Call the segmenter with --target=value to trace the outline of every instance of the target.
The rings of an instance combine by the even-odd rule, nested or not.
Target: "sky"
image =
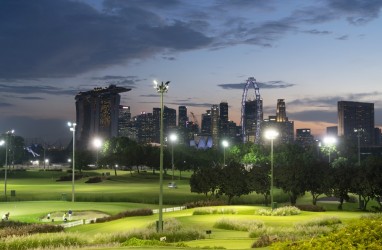
[[[324,136],[327,126],[337,126],[337,102],[343,100],[375,103],[375,126],[382,127],[382,37],[381,0],[198,0],[0,0],[0,133],[14,129],[16,134],[30,140],[41,140],[47,143],[67,143],[72,135],[66,123],[75,120],[75,96],[78,92],[91,90],[95,87],[106,87],[112,84],[132,89],[128,92],[121,94],[121,104],[130,106],[133,116],[145,112],[152,112],[153,107],[160,107],[160,97],[153,86],[153,81],[171,81],[168,93],[164,97],[165,106],[177,109],[179,105],[186,105],[189,112],[193,112],[200,123],[201,115],[213,105],[227,100],[229,106],[229,119],[240,125],[241,101],[246,80],[251,76],[257,80],[263,102],[264,117],[275,115],[277,99],[285,99],[287,115],[295,124],[295,128],[310,128],[316,137]],[[247,98],[254,99],[255,91],[250,89]]]

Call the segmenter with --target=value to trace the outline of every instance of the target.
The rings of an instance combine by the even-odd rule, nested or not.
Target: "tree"
[[[221,178],[220,179],[221,172],[221,168],[218,164],[214,166],[198,168],[191,176],[190,181],[191,192],[199,193],[203,193],[207,196],[210,192],[212,197],[217,195],[217,190],[218,190]]]
[[[303,195],[307,189],[307,175],[308,167],[314,159],[311,153],[304,150],[301,146],[294,144],[286,144],[279,147],[275,159],[275,180],[276,186],[280,187],[284,192],[288,194],[290,199],[291,205],[295,205],[298,197]]]
[[[265,205],[266,205],[270,204],[268,199],[270,194],[270,179],[269,170],[270,172],[269,166],[264,165],[260,166],[254,166],[246,173],[246,177],[245,179],[249,188],[251,192],[255,192],[264,196],[264,201]]]
[[[352,178],[354,178],[354,169],[352,163],[348,159],[343,157],[339,157],[333,161],[332,166],[330,173],[330,184],[332,191],[335,196],[339,198],[340,202],[337,209],[342,210],[344,201],[350,199],[348,194],[351,190],[352,186]]]
[[[330,192],[330,185],[329,187],[330,182],[328,180],[330,171],[330,167],[329,166],[326,162],[318,161],[313,161],[308,168],[306,172],[306,191],[310,192],[312,196],[312,201],[313,205],[317,205],[317,200],[320,195],[325,194]]]
[[[220,194],[225,194],[228,198],[228,204],[231,204],[233,196],[239,197],[242,195],[249,194],[251,191],[246,180],[247,174],[246,176],[247,171],[245,170],[244,166],[239,163],[232,162],[221,169],[219,191]]]

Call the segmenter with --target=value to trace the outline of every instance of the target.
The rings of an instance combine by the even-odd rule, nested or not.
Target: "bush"
[[[215,228],[230,230],[243,231],[248,231],[256,229],[260,229],[264,227],[264,223],[262,221],[254,220],[232,220],[223,218],[216,222],[214,225]]]
[[[219,208],[202,208],[198,209],[195,209],[193,213],[193,215],[200,215],[217,214],[237,214],[237,211],[235,209]]]
[[[312,205],[307,204],[303,205],[297,205],[296,207],[301,210],[303,211],[318,212],[322,212],[326,211],[322,206]]]
[[[276,209],[270,210],[272,209],[260,209],[255,212],[259,215],[270,216],[284,216],[297,215],[301,213],[301,210],[296,207],[292,206],[284,206],[286,207],[281,207]]]
[[[101,223],[119,219],[127,217],[140,216],[145,216],[152,215],[153,213],[151,209],[136,209],[138,210],[125,211],[111,216],[99,218],[96,219],[96,223]]]
[[[0,238],[3,238],[8,236],[11,235],[15,236],[26,235],[41,233],[47,233],[60,232],[64,231],[64,227],[55,225],[47,224],[31,224],[18,222],[8,221],[2,221],[0,224]]]
[[[103,181],[102,177],[98,176],[94,176],[96,177],[91,177],[84,183],[99,183]]]
[[[72,181],[72,175],[65,175],[67,176],[62,176],[57,180],[55,181]],[[75,174],[75,180],[79,180],[83,178],[84,177],[85,177],[84,175],[80,174]]]
[[[203,200],[199,201],[191,202],[184,204],[185,207],[189,209],[191,208],[200,207],[217,206],[226,205],[226,202],[225,202],[221,200]]]
[[[325,218],[324,218],[313,220],[307,222],[301,223],[296,224],[296,226],[303,226],[307,227],[316,226],[329,226],[341,224],[342,222],[339,218],[335,217],[327,217]]]
[[[295,242],[291,241],[286,242],[282,243],[278,243],[274,245],[273,249],[320,249],[382,249],[382,225],[380,219],[367,219],[363,218],[363,219],[355,221],[337,231],[335,231],[325,236],[317,238],[313,238],[308,240]]]

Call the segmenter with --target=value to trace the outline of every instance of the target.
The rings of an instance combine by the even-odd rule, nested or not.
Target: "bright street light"
[[[170,134],[169,138],[170,138],[171,143],[172,147],[172,183],[174,180],[174,144],[177,140],[177,135],[175,134]]]
[[[72,164],[72,202],[76,201],[75,200],[75,189],[74,185],[75,177],[75,128],[77,124],[76,123],[68,122],[68,126],[70,127],[70,131],[72,131],[73,135],[72,139],[73,141],[73,155],[72,159],[73,163]]]
[[[278,131],[277,131],[273,129],[269,129],[265,131],[265,138],[271,141],[271,183],[270,190],[271,202],[271,206],[272,210],[274,209],[273,194],[273,181],[274,177],[273,168],[274,163],[273,162],[273,143],[274,139],[276,139],[279,134]]]
[[[163,112],[164,108],[163,99],[163,94],[167,92],[168,90],[170,81],[165,82],[164,84],[162,81],[160,85],[155,79],[154,81],[155,87],[158,93],[160,93],[161,98],[160,99],[161,106],[160,121],[160,174],[160,179],[159,206],[159,210],[158,214],[159,214],[157,229],[158,233],[163,231]]]
[[[329,164],[331,161],[331,155],[332,147],[333,149],[337,141],[335,137],[331,136],[330,136],[323,138],[323,142],[328,148],[328,152]]]
[[[229,146],[229,142],[227,140],[223,140],[222,142],[223,150],[223,166],[224,168],[226,164],[225,163],[225,151],[228,146]]]
[[[99,155],[99,151],[102,146],[103,143],[101,139],[99,138],[94,138],[93,143],[93,144],[96,149],[96,167],[98,168]]]

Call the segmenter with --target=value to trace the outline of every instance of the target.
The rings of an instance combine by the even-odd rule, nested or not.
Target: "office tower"
[[[287,116],[286,115],[286,108],[285,104],[284,99],[279,99],[277,100],[276,115],[272,116],[269,116],[268,120],[264,120],[262,124],[262,130],[263,132],[267,130],[267,128],[271,128],[277,130],[279,134],[279,135],[275,140],[276,142],[285,143],[293,143],[294,141],[294,123],[293,121],[289,121]]]
[[[211,135],[211,110],[206,110],[206,113],[202,114],[201,129],[201,134],[204,135]]]
[[[352,140],[356,141],[358,136],[360,136],[360,142],[362,146],[368,146],[374,144],[374,103],[367,103],[347,101],[338,101],[338,135],[346,138]]]
[[[309,146],[313,144],[314,142],[314,138],[312,134],[311,135],[311,130],[308,128],[303,128],[301,129],[296,129],[296,143],[297,143],[303,146]]]
[[[255,100],[250,100],[245,102],[244,111],[244,117],[243,121],[245,124],[245,132],[246,138],[244,138],[244,141],[249,142],[255,142],[256,131],[257,125],[257,114],[259,110],[258,111],[257,101]],[[262,107],[263,103],[262,100],[260,100],[260,108],[262,111]],[[260,123],[263,119],[263,115],[262,112],[260,118]]]
[[[228,138],[229,136],[229,129],[228,125],[229,121],[228,116],[228,103],[224,101],[222,102],[221,102],[219,106],[220,114],[220,126],[219,131],[220,129],[219,135],[220,133],[220,138]]]
[[[186,126],[186,124],[188,120],[187,111],[187,107],[185,106],[179,106],[178,109],[178,126],[182,128],[185,128]]]
[[[286,108],[284,99],[278,99],[277,102],[276,119],[277,122],[285,122],[287,121],[286,112]]]
[[[137,138],[138,136],[138,142],[141,143],[149,143],[154,142],[155,136],[155,132],[154,127],[155,129],[154,122],[154,117],[152,113],[147,113],[143,112],[138,116],[136,118],[136,125],[138,133]]]
[[[169,108],[166,106],[164,106],[163,113],[163,128],[164,136],[166,137],[170,132],[175,131],[176,125],[176,110],[171,108]],[[161,109],[159,108],[153,108],[153,128],[155,132],[154,133],[154,142],[160,143],[160,121]]]
[[[188,124],[187,107],[185,106],[179,106],[178,109],[178,127],[177,131],[178,137],[178,143],[183,144],[189,144],[189,138],[188,127],[187,129]]]
[[[120,105],[119,110],[118,129],[118,136],[121,136],[128,137],[128,134],[129,126],[131,122],[131,115],[130,106],[124,106]]]
[[[166,106],[164,106],[163,120],[164,132],[166,137],[169,133],[170,133],[175,131],[176,127],[176,110],[168,107]]]
[[[212,105],[211,110],[211,134],[213,142],[214,147],[215,146],[219,145],[219,116],[220,114],[218,105]]]
[[[76,140],[78,148],[89,148],[93,147],[91,140],[96,137],[100,137],[104,140],[108,139],[112,137],[118,136],[118,123],[120,99],[119,93],[126,92],[132,90],[122,87],[118,87],[115,85],[111,85],[106,88],[94,88],[92,91],[80,92],[75,96],[76,104]]]
[[[381,145],[381,129],[377,127],[375,128],[374,129],[374,139],[375,145],[379,145],[377,146]]]

